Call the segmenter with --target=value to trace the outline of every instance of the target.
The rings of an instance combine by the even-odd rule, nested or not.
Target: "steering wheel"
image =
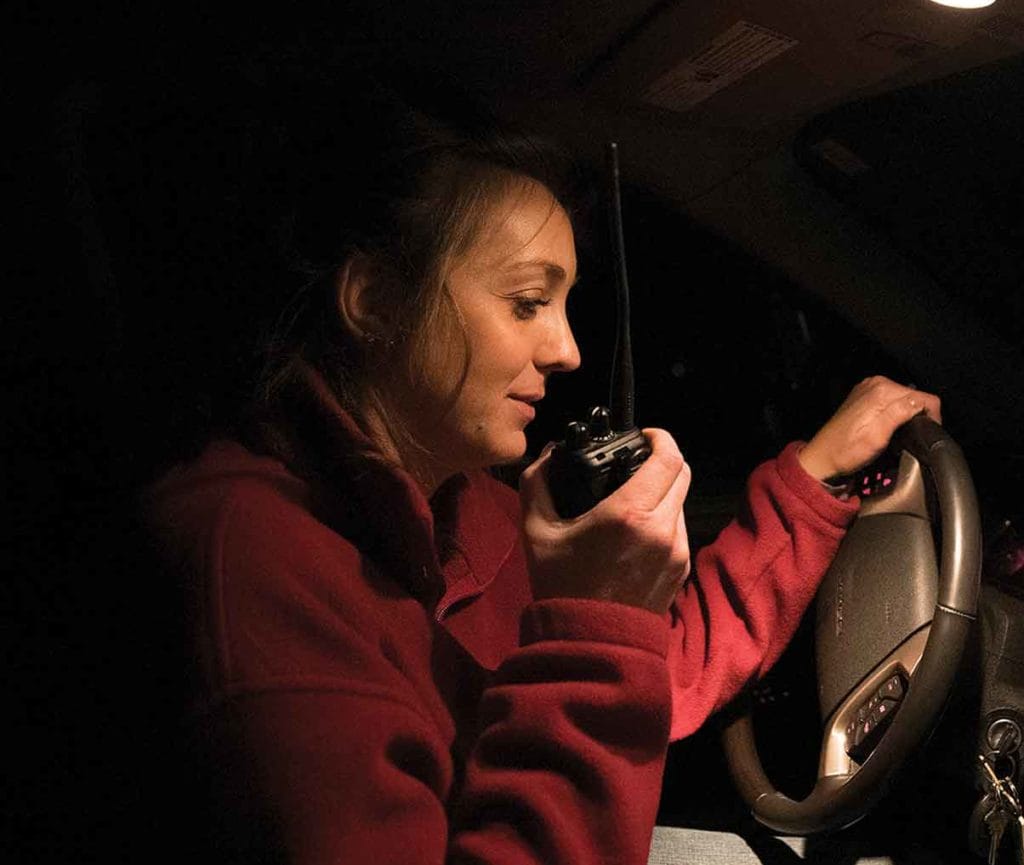
[[[977,500],[971,476],[960,448],[939,425],[919,415],[899,430],[893,441],[900,454],[898,474],[891,486],[865,499],[818,591],[815,630],[818,694],[824,726],[817,778],[811,793],[798,802],[775,790],[762,768],[749,711],[734,718],[723,730],[723,744],[731,776],[756,820],[773,830],[797,836],[842,828],[860,820],[884,793],[899,767],[936,724],[950,692],[976,612],[981,566],[981,536]],[[933,525],[940,527],[938,567]]]

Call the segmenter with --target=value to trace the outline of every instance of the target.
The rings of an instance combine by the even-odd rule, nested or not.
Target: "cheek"
[[[509,339],[505,334],[496,334],[487,343],[479,347],[473,357],[467,385],[471,385],[478,390],[484,390],[493,398],[504,397],[529,364],[530,354],[524,347],[521,340]]]
[[[421,364],[411,368],[422,383],[415,399],[430,399],[441,406],[422,405],[426,411],[439,409],[450,417],[448,422],[466,431],[484,431],[493,423],[504,424],[505,398],[511,386],[530,364],[532,348],[528,327],[515,319],[503,304],[497,309],[489,305],[471,306],[466,304],[462,323],[450,322],[445,327],[436,329],[431,339],[422,345],[420,350]]]
[[[409,380],[415,393],[419,396],[443,403],[449,403],[457,399],[470,365],[470,348],[461,329],[453,326],[440,327],[430,337],[415,340],[410,352],[405,360]]]

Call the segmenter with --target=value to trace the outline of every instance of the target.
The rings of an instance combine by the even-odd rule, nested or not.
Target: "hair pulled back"
[[[309,364],[321,373],[343,406],[359,419],[361,408],[375,396],[366,390],[372,366],[389,362],[395,346],[406,347],[405,358],[417,358],[416,340],[430,340],[452,311],[444,282],[456,260],[471,247],[496,205],[517,188],[537,181],[551,192],[554,200],[571,214],[572,182],[565,160],[549,144],[533,136],[502,130],[489,119],[465,114],[459,124],[434,120],[393,98],[378,96],[357,101],[323,97],[299,110],[289,108],[287,125],[278,128],[278,173],[269,180],[279,190],[276,235],[283,270],[279,305],[264,332],[249,410],[264,416],[274,413],[277,395],[294,379],[301,364]],[[337,308],[336,286],[339,270],[356,254],[371,263],[378,300],[390,310],[386,333],[359,336],[344,326]],[[375,402],[375,410],[388,422],[385,409]],[[408,440],[412,437],[400,429],[393,431]]]

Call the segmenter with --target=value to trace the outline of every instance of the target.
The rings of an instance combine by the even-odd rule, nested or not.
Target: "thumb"
[[[520,476],[519,493],[524,512],[528,510],[538,513],[542,517],[550,520],[559,519],[547,484],[547,468],[550,461],[550,455],[556,443],[550,442],[545,446],[537,460],[525,469]]]

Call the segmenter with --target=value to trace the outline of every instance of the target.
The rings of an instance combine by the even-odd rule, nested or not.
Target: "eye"
[[[532,298],[513,298],[513,314],[517,320],[529,320],[536,316],[538,308],[544,307],[550,304],[550,299]]]

